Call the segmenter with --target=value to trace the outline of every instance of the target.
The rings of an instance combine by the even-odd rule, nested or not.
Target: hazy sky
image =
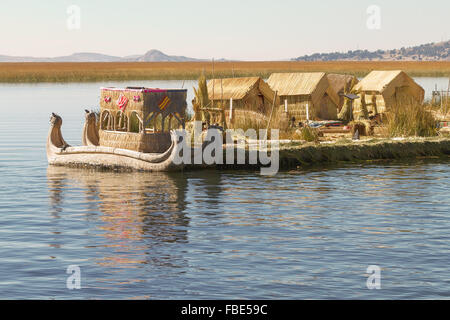
[[[158,49],[168,54],[179,55],[201,58],[220,58],[250,60],[266,60],[285,59],[316,52],[346,51],[359,48],[368,50],[397,48],[431,42],[436,42],[450,38],[450,0],[415,0],[403,1],[365,0],[355,1],[343,0],[337,1],[313,0],[309,1],[279,0],[227,0],[223,1],[205,0],[165,0],[161,1],[143,0],[0,0],[0,54],[28,56],[54,56],[67,55],[77,52],[96,52],[120,56],[142,54],[151,49]],[[372,5],[380,6],[381,29],[370,30],[367,26],[367,8]],[[80,7],[80,29],[70,30],[67,26],[68,14],[67,9],[71,4]]]

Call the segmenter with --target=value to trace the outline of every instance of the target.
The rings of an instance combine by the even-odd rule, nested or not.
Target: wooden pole
[[[310,104],[306,103],[306,116],[307,124],[309,121],[309,105]]]
[[[213,91],[212,98],[213,96],[212,103],[212,107],[214,107],[214,103],[215,87],[215,83],[214,78],[215,80],[214,71],[214,58],[212,58],[212,75],[213,87],[212,85],[213,89]]]
[[[230,112],[229,117],[230,123],[232,119],[233,105],[233,100],[234,99],[230,98],[230,107],[229,114]]]
[[[446,100],[446,111],[448,111],[449,100],[450,96],[449,98],[450,92],[450,76],[449,79],[447,91]]]
[[[276,99],[277,95],[277,93],[279,92],[275,91],[274,99],[273,100],[272,107],[270,115],[268,122],[267,128],[265,133],[264,142],[267,138],[268,129],[269,129],[272,116],[273,112]]]

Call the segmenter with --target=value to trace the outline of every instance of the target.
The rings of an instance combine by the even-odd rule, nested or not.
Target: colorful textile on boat
[[[163,98],[158,105],[158,107],[162,110],[163,110],[169,105],[171,101],[169,97],[168,96],[164,96]]]
[[[121,93],[116,103],[120,110],[125,111],[125,109],[127,105],[128,101],[128,98],[124,97],[126,96],[122,94]]]

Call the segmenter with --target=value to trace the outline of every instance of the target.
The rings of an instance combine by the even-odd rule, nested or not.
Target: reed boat
[[[175,164],[173,160],[177,151],[178,138],[174,129],[185,128],[186,95],[187,89],[155,89],[140,87],[128,87],[124,89],[116,88],[101,88],[100,115],[85,109],[85,121],[82,134],[82,146],[71,146],[64,140],[61,130],[63,118],[52,112],[46,148],[49,165],[83,167],[97,167],[115,169],[126,169],[146,171],[170,171],[182,169],[183,164]],[[172,129],[172,120],[179,122]]]

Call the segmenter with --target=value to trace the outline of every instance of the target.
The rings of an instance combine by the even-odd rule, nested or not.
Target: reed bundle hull
[[[47,140],[47,156],[49,165],[79,167],[92,167],[112,169],[122,169],[146,171],[168,171],[181,170],[183,166],[175,164],[174,160],[177,150],[177,138],[175,132],[170,133],[171,142],[169,147],[164,153],[147,153],[124,149],[94,145],[90,142],[97,140],[91,135],[96,130],[90,130],[90,126],[95,125],[95,123],[89,123],[89,115],[86,116],[87,122],[83,131],[83,142],[89,145],[72,147],[67,144],[63,138],[61,132],[62,118],[52,113],[51,124]]]

